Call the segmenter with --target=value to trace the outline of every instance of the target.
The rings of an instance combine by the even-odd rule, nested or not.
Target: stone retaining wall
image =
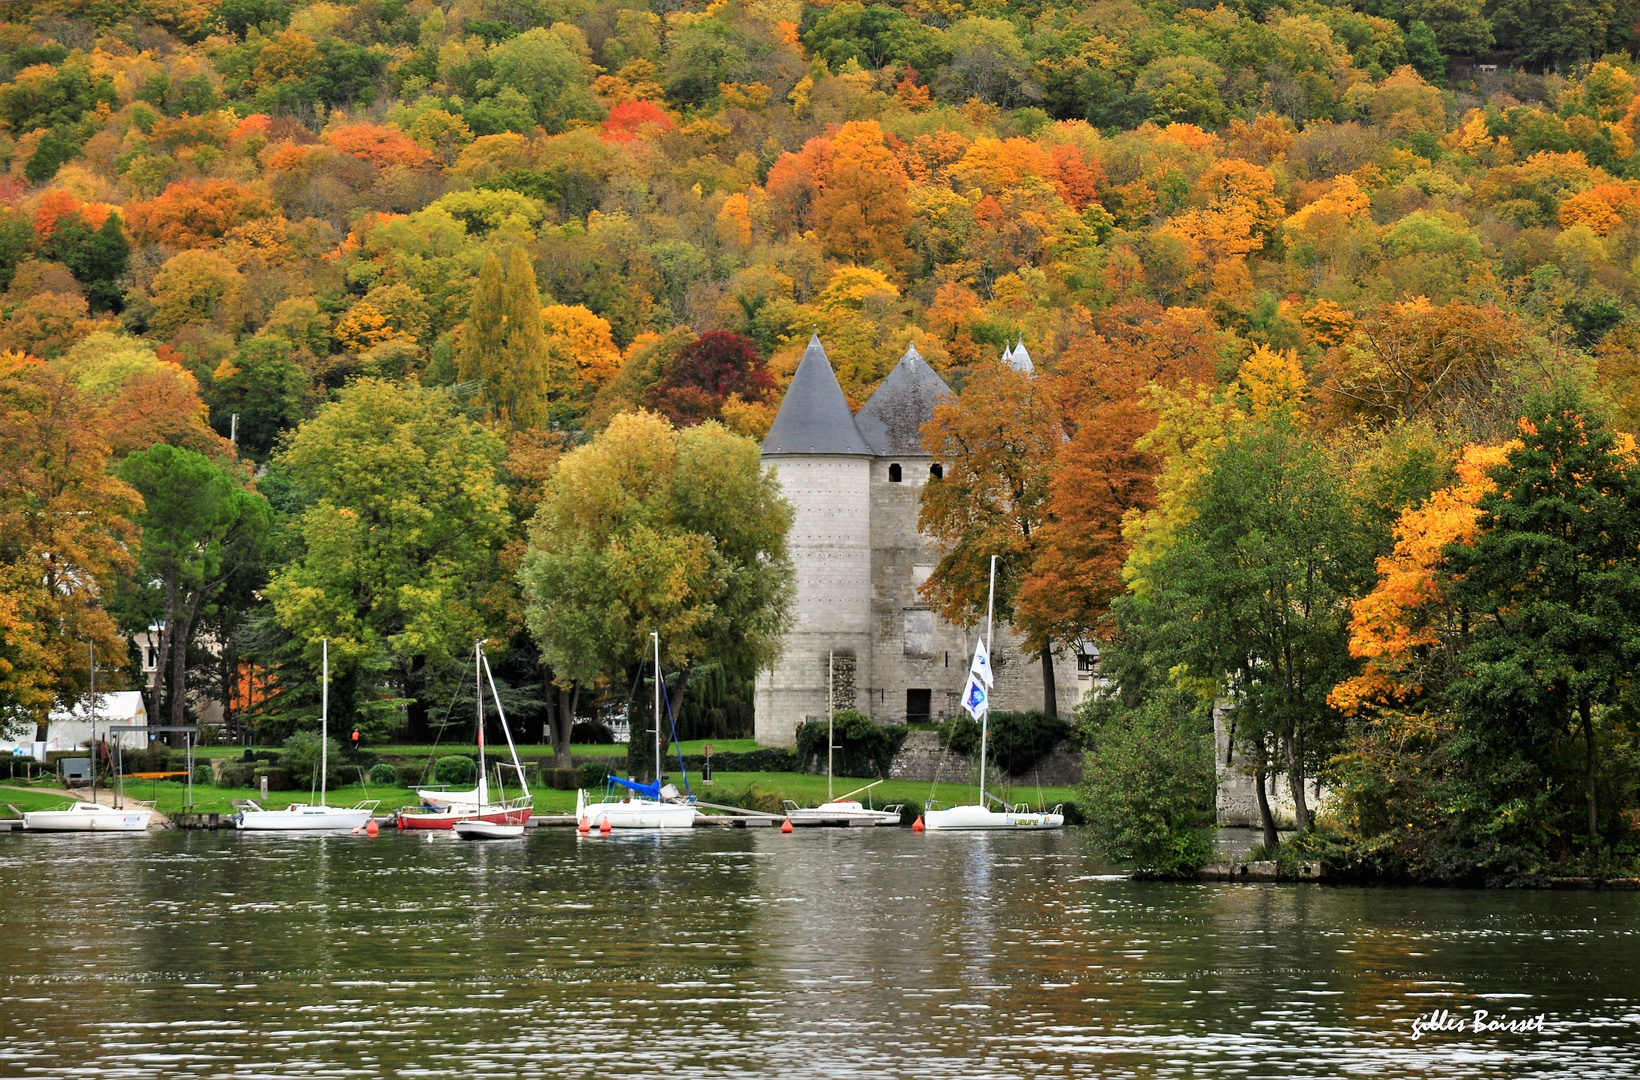
[[[891,764],[890,777],[923,782],[976,782],[979,759],[949,752],[941,748],[938,731],[912,731]],[[1035,768],[1023,775],[1002,776],[998,782],[1011,786],[1073,786],[1081,781],[1082,754],[1062,744],[1040,760]]]

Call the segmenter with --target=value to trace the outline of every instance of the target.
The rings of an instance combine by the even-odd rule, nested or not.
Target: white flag
[[[979,678],[988,689],[993,685],[992,669],[984,639],[980,637],[976,644],[976,649],[970,669],[971,673]]]
[[[988,693],[985,687],[978,677],[971,674],[966,686],[963,697],[962,708],[976,720],[982,719],[988,708]]]

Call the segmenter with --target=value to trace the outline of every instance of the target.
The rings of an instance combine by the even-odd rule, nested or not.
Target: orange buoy
[[[918,833],[923,832],[925,828],[922,817],[920,814],[914,822],[912,826],[912,831]]]
[[[585,817],[584,816],[579,820],[577,828],[579,833],[583,835],[590,833],[590,827]]]
[[[379,835],[380,829],[373,816],[368,822],[365,831],[368,836],[375,837]]]
[[[600,834],[607,835],[612,832],[612,827],[607,816],[601,820],[599,830]]]
[[[780,828],[782,833],[789,834],[793,832],[793,826],[788,817],[782,820],[782,824]]]

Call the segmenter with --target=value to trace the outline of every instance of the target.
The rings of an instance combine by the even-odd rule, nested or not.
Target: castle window
[[[943,479],[943,467],[940,463],[935,463],[930,466],[930,476],[935,480]]]
[[[894,463],[889,465],[888,476],[889,482],[894,483],[902,483],[902,469],[899,463]]]

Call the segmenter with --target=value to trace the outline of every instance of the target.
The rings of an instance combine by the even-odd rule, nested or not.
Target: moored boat
[[[576,818],[591,830],[601,830],[606,823],[610,829],[676,829],[693,827],[698,813],[691,796],[686,798],[672,785],[661,780],[660,731],[663,675],[661,671],[658,633],[653,633],[655,673],[654,720],[655,780],[649,783],[609,776],[608,785],[624,789],[629,793],[618,798],[608,794],[602,801],[590,802],[584,789],[577,792]]]
[[[533,799],[528,790],[523,768],[519,762],[498,692],[480,641],[475,646],[476,738],[478,753],[477,785],[471,792],[445,793],[416,792],[421,800],[420,806],[399,810],[394,816],[396,827],[408,830],[451,830],[464,823],[479,823],[501,827],[523,827],[533,814]],[[519,797],[508,801],[503,790],[501,797],[492,800],[485,759],[484,726],[484,686],[487,679],[522,792]],[[436,795],[441,801],[430,801],[428,795]],[[501,765],[497,763],[498,786]]]
[[[117,809],[94,803],[77,801],[65,806],[49,810],[25,812],[22,816],[25,830],[63,832],[143,832],[149,827],[153,814],[152,808]]]
[[[1025,806],[1011,806],[985,790],[989,702],[989,691],[993,683],[990,649],[996,573],[996,556],[992,556],[985,637],[976,641],[976,649],[963,695],[963,708],[981,724],[979,775],[979,802],[940,810],[928,805],[922,818],[925,829],[932,831],[985,830],[1029,831],[1062,828],[1064,820],[1060,807],[1052,811],[1033,811]],[[993,802],[1001,809],[990,809]]]
[[[318,805],[295,803],[282,809],[265,810],[253,804],[234,816],[236,827],[243,831],[282,832],[353,832],[367,825],[377,804],[374,800],[351,807],[332,807],[327,804],[328,740],[328,639],[322,642],[322,693],[320,747],[321,751],[318,772]]]
[[[452,827],[459,838],[470,840],[488,840],[517,839],[523,837],[525,826],[521,824],[496,823],[477,819],[459,821]]]

